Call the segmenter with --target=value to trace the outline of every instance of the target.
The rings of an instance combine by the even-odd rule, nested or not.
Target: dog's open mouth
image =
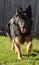
[[[23,34],[26,33],[26,29],[24,28],[22,28],[21,31]]]

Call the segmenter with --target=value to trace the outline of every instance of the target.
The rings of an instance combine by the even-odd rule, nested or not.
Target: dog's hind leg
[[[14,39],[12,39],[11,50],[15,50],[14,41]]]

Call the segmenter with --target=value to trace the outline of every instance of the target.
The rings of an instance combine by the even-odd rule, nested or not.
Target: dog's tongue
[[[21,31],[22,33],[26,33],[26,29],[24,28],[22,28]]]

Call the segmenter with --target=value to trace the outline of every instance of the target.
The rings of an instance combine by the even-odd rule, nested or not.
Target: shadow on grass
[[[39,50],[33,50],[33,52],[32,53],[28,55],[29,54],[22,54],[22,56],[26,57],[24,56],[28,57],[27,60],[29,57],[29,60],[32,55],[31,61],[32,60],[38,60],[39,62],[39,55],[38,57],[39,51]],[[25,59],[26,59],[26,58],[25,57]]]
[[[32,54],[21,54],[24,56],[33,56],[34,57],[38,55],[34,53],[30,53]]]
[[[33,50],[34,52],[39,53],[39,50]]]
[[[0,31],[0,36],[7,36],[5,32],[4,31]]]

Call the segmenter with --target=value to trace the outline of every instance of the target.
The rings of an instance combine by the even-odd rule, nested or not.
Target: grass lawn
[[[0,36],[0,65],[39,65],[39,39],[35,39],[37,38],[33,39],[33,49],[30,55],[28,56],[26,52],[26,48],[27,44],[26,43],[23,45],[21,45],[21,49],[23,58],[21,61],[19,59],[18,61],[17,54],[15,54],[15,52],[11,50],[11,43],[10,39],[6,36],[2,35],[4,36]]]

